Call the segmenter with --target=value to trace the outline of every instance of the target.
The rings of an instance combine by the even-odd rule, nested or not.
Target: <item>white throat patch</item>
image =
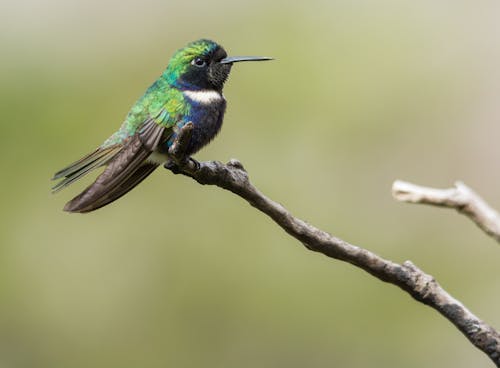
[[[187,90],[183,92],[185,96],[194,101],[195,102],[202,104],[209,104],[215,101],[219,101],[219,100],[223,99],[223,97],[219,92],[212,90]]]

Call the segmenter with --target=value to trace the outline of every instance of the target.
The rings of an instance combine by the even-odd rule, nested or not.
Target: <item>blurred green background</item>
[[[0,368],[163,367],[479,367],[492,365],[447,320],[391,285],[385,284],[353,267],[308,251],[235,195],[159,170],[123,199],[90,215],[69,215],[60,209],[94,178],[89,177],[57,195],[50,195],[52,173],[96,147],[119,126],[129,107],[164,69],[171,54],[185,43],[203,37],[217,40],[232,54],[270,55],[278,59],[271,63],[236,65],[224,92],[229,103],[222,134],[197,156],[198,160],[240,158],[257,186],[298,216],[338,236],[399,262],[409,259],[434,276],[450,292],[486,321],[499,328],[500,287],[498,270],[500,247],[462,216],[448,210],[396,203],[389,193],[395,178],[443,188],[460,178],[495,206],[500,207],[499,135],[500,49],[497,1],[429,1],[383,0],[286,2],[213,0],[209,2],[161,1],[6,0],[0,4],[0,121],[2,182],[0,220]]]

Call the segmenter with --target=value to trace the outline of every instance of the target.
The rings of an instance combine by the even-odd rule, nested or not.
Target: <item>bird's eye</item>
[[[193,59],[191,63],[193,65],[200,68],[206,66],[206,60],[205,60],[201,58],[197,57],[198,58]]]

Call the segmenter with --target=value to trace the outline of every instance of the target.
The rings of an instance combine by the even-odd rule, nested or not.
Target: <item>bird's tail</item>
[[[116,200],[128,192],[136,186],[157,168],[159,164],[154,162],[144,161],[131,175],[115,183],[107,188],[101,185],[99,178],[91,185],[65,205],[64,210],[68,212],[85,213],[93,211],[102,207]],[[107,175],[106,171],[100,177]]]
[[[64,211],[82,213],[89,212],[102,207],[118,199],[137,185],[158,167],[159,162],[149,160],[149,156],[155,151],[165,132],[165,128],[151,119],[144,123],[142,129],[122,143],[115,146],[100,148],[55,174],[54,179],[63,178],[52,190],[56,191],[70,184],[92,170],[100,166],[106,165],[106,168],[89,187],[66,204]]]
[[[55,193],[69,185],[95,169],[106,164],[120,151],[121,147],[117,145],[105,148],[99,148],[55,173],[52,180],[62,179],[57,184],[52,187],[52,192]]]

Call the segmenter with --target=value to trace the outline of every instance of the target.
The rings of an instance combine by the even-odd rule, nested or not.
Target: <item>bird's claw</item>
[[[175,174],[179,174],[183,172],[183,168],[189,164],[190,161],[194,166],[194,171],[198,171],[201,167],[201,164],[196,160],[190,157],[183,159],[182,162],[177,162],[171,159],[170,159],[164,164],[164,168],[169,170],[173,172]]]
[[[180,174],[181,172],[180,166],[174,161],[173,160],[169,160],[164,164],[164,168],[169,170],[173,172],[175,174]]]
[[[190,157],[187,159],[192,162],[195,167],[195,171],[196,171],[200,170],[201,166],[201,164],[196,160]]]

